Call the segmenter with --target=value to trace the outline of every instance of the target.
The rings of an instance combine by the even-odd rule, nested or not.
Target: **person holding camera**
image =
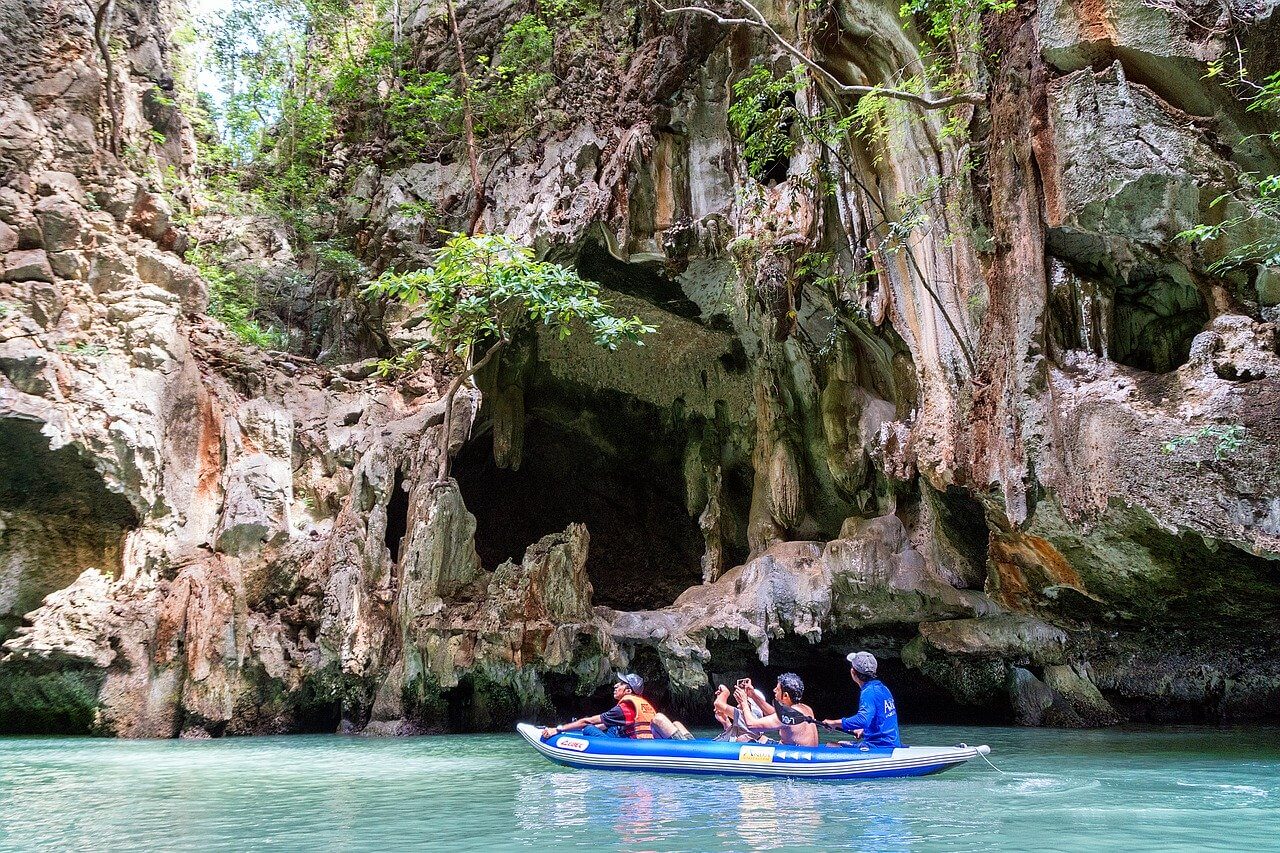
[[[796,674],[789,672],[779,676],[772,693],[777,704],[762,715],[752,714],[752,706],[756,703],[750,702],[746,689],[740,688],[734,691],[746,725],[752,732],[777,729],[782,743],[795,746],[816,747],[819,743],[818,729],[812,708],[800,702],[804,692],[803,680]]]
[[[713,702],[713,710],[716,718],[725,730],[715,739],[742,742],[750,742],[766,740],[761,732],[753,731],[746,723],[743,708],[749,708],[757,718],[773,712],[763,693],[752,685],[750,678],[741,678],[736,681],[732,692],[723,684],[718,686]],[[736,708],[728,702],[732,695],[739,704]],[[743,694],[742,698],[738,698],[739,693]]]

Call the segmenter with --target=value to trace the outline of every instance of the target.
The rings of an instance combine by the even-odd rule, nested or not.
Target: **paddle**
[[[803,723],[811,723],[829,731],[844,732],[841,728],[829,725],[821,721],[786,706],[779,704],[775,709],[780,721],[785,725],[791,726]]]

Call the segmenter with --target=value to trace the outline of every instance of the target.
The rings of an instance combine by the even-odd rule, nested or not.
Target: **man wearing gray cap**
[[[615,706],[599,715],[583,718],[552,728],[544,728],[541,736],[545,740],[563,732],[578,731],[589,737],[613,737],[643,739],[652,739],[656,737],[690,740],[694,737],[682,723],[670,720],[666,715],[658,712],[642,694],[644,690],[644,680],[637,674],[617,673],[613,691]]]
[[[594,716],[577,719],[569,723],[550,728],[544,728],[542,735],[544,740],[562,732],[577,731],[588,737],[616,737],[650,739],[654,737],[652,723],[657,711],[641,694],[644,687],[643,679],[637,674],[617,673],[612,694],[616,704],[607,711]]]
[[[902,746],[899,736],[895,702],[889,690],[877,677],[878,663],[875,656],[865,650],[847,655],[851,676],[861,689],[857,714],[848,717],[822,721],[829,726],[838,726],[843,730],[863,739],[867,746],[893,748]]]

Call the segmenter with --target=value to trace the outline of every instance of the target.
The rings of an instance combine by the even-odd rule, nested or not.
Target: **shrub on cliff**
[[[454,235],[435,254],[431,268],[400,273],[387,272],[363,291],[366,298],[389,297],[415,307],[412,325],[425,325],[430,332],[433,349],[459,357],[464,367],[447,390],[438,481],[447,479],[449,470],[448,437],[451,431],[453,402],[463,383],[500,354],[520,329],[538,322],[563,339],[576,328],[587,331],[597,345],[612,350],[625,340],[641,345],[643,336],[656,330],[636,317],[618,317],[611,313],[610,306],[600,298],[598,285],[557,264],[535,260],[534,251],[503,235]],[[411,366],[419,360],[425,345],[419,345],[402,352],[394,362],[385,362],[384,371]]]

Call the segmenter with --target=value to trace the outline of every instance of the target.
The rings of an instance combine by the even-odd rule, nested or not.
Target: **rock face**
[[[302,309],[329,285],[315,276],[301,292],[295,349],[325,358],[247,348],[207,316],[207,285],[183,257],[191,243],[222,245],[226,262],[276,279],[299,272],[287,231],[268,217],[189,219],[184,188],[197,155],[189,124],[153,94],[173,91],[173,9],[159,0],[118,0],[115,25],[124,51],[110,95],[84,6],[0,0],[0,595],[0,731],[91,731],[139,738],[350,729],[375,734],[501,728],[518,718],[568,713],[620,668],[638,669],[675,709],[701,711],[716,680],[771,665],[843,686],[843,654],[856,644],[880,655],[909,720],[958,712],[1035,726],[1274,717],[1280,692],[1280,382],[1274,269],[1212,274],[1225,245],[1196,250],[1178,240],[1246,170],[1280,171],[1274,150],[1238,141],[1259,123],[1203,71],[1232,48],[1168,9],[1128,0],[1023,3],[984,22],[992,53],[983,105],[901,117],[855,145],[829,196],[811,178],[836,169],[826,149],[805,137],[765,183],[751,178],[727,119],[732,83],[753,66],[790,68],[791,59],[758,35],[642,7],[602,14],[551,96],[567,112],[483,165],[493,171],[484,221],[597,279],[616,308],[659,327],[647,346],[602,353],[584,336],[529,335],[463,391],[450,440],[456,480],[435,484],[449,366],[435,361],[394,382],[375,375],[372,343],[415,333],[352,308],[322,320]],[[465,155],[397,165],[376,156],[352,171],[336,225],[370,269],[415,263],[430,247],[404,203],[431,200],[447,227],[464,228],[474,203]],[[922,36],[888,4],[845,0],[804,12],[828,34],[813,49],[841,79],[875,85],[922,65]],[[519,9],[476,1],[458,5],[463,25],[489,56]],[[422,67],[453,70],[446,34],[424,13],[405,27]],[[1274,44],[1278,22],[1265,5],[1239,12],[1242,44]],[[882,219],[926,198],[907,246],[891,251]],[[969,125],[970,144],[942,131],[949,116]],[[769,18],[791,33],[793,10],[768,6]],[[803,90],[797,106],[812,115],[820,106]],[[832,274],[805,272],[827,255]]]

